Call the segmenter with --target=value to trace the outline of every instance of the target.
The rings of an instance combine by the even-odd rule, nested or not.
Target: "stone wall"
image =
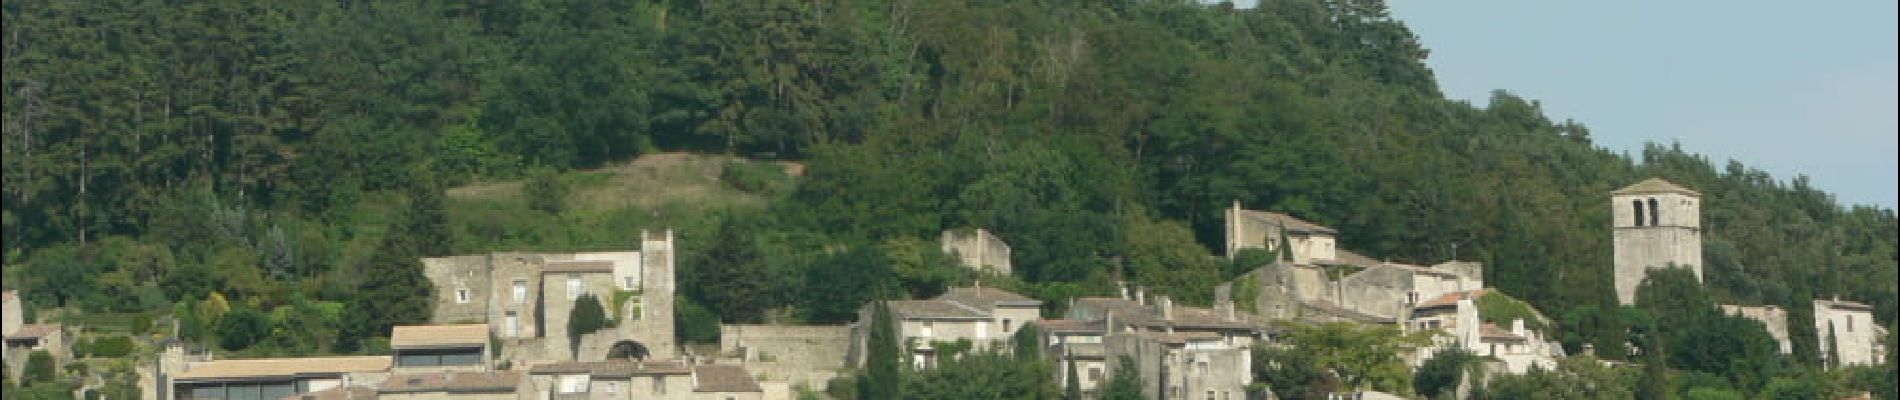
[[[985,229],[975,229],[973,230],[945,230],[940,239],[941,249],[959,260],[961,266],[975,270],[995,272],[1004,275],[1012,274],[1011,250],[1006,243]]]
[[[436,286],[437,290],[431,322],[437,324],[472,323],[486,322],[489,302],[495,293],[488,264],[488,257],[483,255],[422,258],[424,274]],[[468,294],[467,302],[457,297],[460,291]]]
[[[1615,281],[1618,297],[1622,304],[1634,304],[1637,289],[1650,270],[1673,266],[1689,268],[1700,282],[1702,275],[1702,252],[1700,232],[1692,229],[1669,227],[1618,227],[1614,233],[1614,259]]]
[[[813,389],[823,390],[830,379],[837,376],[839,371],[845,368],[852,341],[850,325],[721,325],[721,352],[737,357],[750,370],[763,380],[787,382],[795,384],[802,383]]]
[[[1721,305],[1721,309],[1728,315],[1740,316],[1761,322],[1770,335],[1777,341],[1778,351],[1782,354],[1792,354],[1792,347],[1787,322],[1787,311],[1772,305],[1768,306],[1754,307],[1734,305]]]

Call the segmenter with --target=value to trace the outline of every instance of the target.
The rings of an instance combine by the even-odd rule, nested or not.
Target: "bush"
[[[154,320],[150,315],[142,315],[144,314],[136,316],[132,321],[131,326],[131,334],[143,334],[153,332]]]
[[[561,179],[561,174],[549,168],[538,168],[531,172],[527,180],[522,187],[522,195],[528,206],[532,209],[549,213],[559,213],[565,209],[565,202],[571,190],[567,183]]]
[[[54,381],[57,373],[52,355],[44,350],[38,350],[31,353],[25,365],[21,381],[21,386],[29,386],[34,383]]]
[[[124,357],[131,354],[134,348],[134,344],[130,337],[126,336],[111,336],[92,341],[91,350],[91,355],[95,357],[104,357],[111,358]]]
[[[761,162],[755,163],[734,161],[726,164],[721,173],[720,179],[728,185],[742,192],[766,195],[771,195],[784,192],[789,179],[783,168],[775,164]]]
[[[220,346],[227,350],[240,350],[248,348],[268,336],[270,326],[268,320],[262,313],[248,307],[237,307],[228,312],[217,324],[217,334]]]

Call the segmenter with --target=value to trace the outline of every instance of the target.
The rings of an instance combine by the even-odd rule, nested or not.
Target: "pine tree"
[[[868,342],[869,349],[866,370],[859,380],[859,399],[891,399],[900,398],[901,363],[896,334],[888,304],[879,301],[873,312]]]
[[[420,257],[447,255],[452,250],[442,190],[424,173],[408,192],[409,205],[367,263],[359,267],[357,292],[337,344],[341,351],[357,351],[363,338],[388,335],[394,324],[426,322],[430,316],[434,285],[424,275]]]

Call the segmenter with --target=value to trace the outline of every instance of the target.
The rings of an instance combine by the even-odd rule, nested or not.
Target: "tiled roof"
[[[1285,214],[1267,211],[1247,210],[1241,210],[1241,216],[1269,225],[1284,225],[1285,229],[1295,232],[1302,232],[1330,234],[1337,233],[1334,229],[1313,223]]]
[[[280,400],[371,400],[380,398],[375,390],[362,386],[341,386],[328,389],[285,397]]]
[[[694,392],[762,392],[762,389],[758,383],[743,367],[732,365],[699,365],[693,371],[696,385]]]
[[[1325,317],[1369,324],[1387,324],[1396,322],[1395,318],[1383,317],[1342,307],[1334,303],[1321,301],[1302,301],[1301,305],[1304,311],[1313,312]],[[1302,319],[1311,321],[1320,319],[1304,317]]]
[[[392,348],[440,347],[481,346],[489,342],[488,326],[484,324],[459,324],[457,325],[421,325],[397,326],[393,328],[390,344]]]
[[[1484,295],[1485,289],[1478,289],[1478,290],[1455,292],[1447,293],[1435,298],[1419,304],[1416,308],[1420,309],[1452,306],[1456,305],[1458,301],[1466,299],[1475,299]]]
[[[684,363],[668,361],[660,362],[645,362],[626,360],[610,360],[608,361],[576,362],[559,362],[534,366],[530,369],[529,374],[573,374],[586,373],[594,376],[611,377],[626,377],[638,375],[672,375],[687,374],[692,371]]]
[[[560,262],[549,262],[543,271],[546,273],[612,273],[614,269],[614,263],[610,261],[564,261]]]
[[[1038,300],[1007,291],[979,286],[975,287],[962,287],[950,288],[936,299],[958,302],[964,305],[986,310],[992,310],[997,306],[1022,306],[1039,307],[1042,302]]]
[[[1668,181],[1658,178],[1650,178],[1629,186],[1613,191],[1613,195],[1651,194],[1664,193],[1684,194],[1692,196],[1700,196],[1698,192],[1683,187]]]
[[[336,374],[358,372],[387,372],[391,365],[391,356],[346,356],[344,357],[324,357],[220,360],[189,364],[187,371],[177,374],[175,378],[188,380],[230,378],[272,377],[306,374]]]
[[[61,329],[61,325],[57,324],[26,324],[19,327],[16,331],[5,336],[8,339],[35,339],[47,336],[57,332]]]
[[[1045,319],[1030,322],[1046,333],[1102,333],[1104,329],[1102,321],[1092,321],[1065,319]]]
[[[522,380],[523,374],[518,371],[496,371],[494,372],[450,372],[394,375],[387,378],[377,390],[381,393],[434,392],[514,392]]]
[[[1381,261],[1347,250],[1339,249],[1335,251],[1335,259],[1331,260],[1316,260],[1317,263],[1326,264],[1367,266],[1380,265]]]
[[[887,302],[893,314],[901,318],[916,319],[981,319],[989,317],[978,310],[949,301],[937,299],[931,300],[900,300]]]
[[[1177,304],[1173,307],[1171,320],[1163,320],[1153,305],[1143,305],[1131,300],[1109,297],[1083,297],[1074,300],[1079,308],[1084,306],[1114,313],[1114,318],[1119,325],[1132,325],[1149,327],[1172,326],[1178,328],[1229,329],[1255,329],[1248,314],[1237,313],[1234,321],[1228,321],[1219,312],[1206,308],[1184,306]]]
[[[1222,340],[1221,336],[1217,334],[1209,332],[1166,332],[1139,331],[1130,333],[1139,336],[1167,344],[1184,344],[1190,342]]]

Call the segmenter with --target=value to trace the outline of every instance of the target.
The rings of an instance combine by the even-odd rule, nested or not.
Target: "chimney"
[[[1115,321],[1113,310],[1104,312],[1104,325],[1103,334],[1105,336],[1116,331],[1117,327]]]
[[[1155,301],[1155,306],[1162,320],[1168,321],[1172,321],[1172,302],[1170,297],[1165,295],[1157,295]]]
[[[1129,289],[1125,281],[1117,281],[1116,283],[1119,289],[1120,298],[1124,300],[1131,300],[1130,295]]]
[[[1517,336],[1523,337],[1526,336],[1525,331],[1524,322],[1522,318],[1514,318],[1512,324],[1512,333]]]
[[[1139,305],[1144,306],[1146,305],[1146,301],[1145,288],[1141,286],[1136,286],[1135,291],[1134,299]]]

